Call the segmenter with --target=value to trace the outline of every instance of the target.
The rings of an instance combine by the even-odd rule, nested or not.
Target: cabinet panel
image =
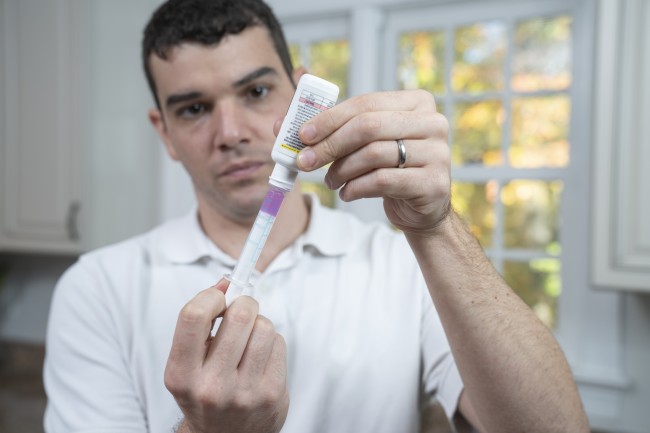
[[[80,96],[83,76],[80,72],[80,45],[83,39],[77,34],[80,9],[70,1],[2,0],[2,79],[0,87],[2,94],[2,137],[0,211],[0,251],[75,252],[80,250],[78,219],[81,205],[79,184],[80,162],[79,154],[81,133],[83,123]]]
[[[594,210],[592,275],[597,285],[613,288],[646,291],[650,292],[650,169],[650,125],[650,84],[647,79],[650,74],[650,30],[647,24],[650,19],[650,0],[600,0],[599,5],[599,18],[597,64],[596,103],[594,136],[595,148],[594,171]]]

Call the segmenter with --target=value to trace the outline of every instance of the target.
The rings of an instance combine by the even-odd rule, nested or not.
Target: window
[[[313,42],[305,45],[293,44],[290,45],[290,50],[294,67],[303,66],[311,73],[317,76],[322,77],[338,85],[340,90],[339,97],[339,101],[347,98],[348,69],[350,53],[349,43],[347,39],[332,39]]]
[[[595,4],[587,0],[549,1],[455,2],[425,7],[405,6],[388,12],[381,47],[383,54],[384,89],[423,87],[435,95],[439,110],[450,120],[454,206],[464,216],[498,270],[526,302],[554,330],[575,373],[587,411],[595,426],[618,420],[622,393],[628,384],[622,372],[621,298],[611,293],[595,292],[589,279],[591,181],[590,177],[593,79]]]
[[[557,301],[562,289],[560,274],[561,270],[560,207],[566,170],[570,167],[568,129],[570,121],[571,51],[571,16],[561,14],[547,17],[516,17],[467,22],[446,22],[441,25],[402,32],[398,40],[399,54],[396,74],[399,88],[426,88],[435,95],[439,109],[450,120],[450,142],[455,181],[452,189],[453,205],[466,220],[497,268],[508,282],[548,326],[553,327],[556,321]]]
[[[594,290],[590,280],[591,212],[592,109],[594,52],[598,35],[595,30],[596,3],[590,0],[466,1],[423,2],[370,0],[361,4],[336,2],[317,5],[294,1],[277,3],[290,42],[307,48],[311,42],[349,40],[348,96],[370,91],[423,86],[435,95],[439,109],[452,123],[450,142],[453,154],[454,204],[466,218],[496,266],[520,294],[553,329],[564,350],[576,376],[587,412],[594,426],[617,426],[623,421],[622,404],[628,384],[623,372],[622,299],[618,294]],[[366,221],[385,220],[380,200],[362,200],[350,203],[336,202],[337,207],[353,212]]]

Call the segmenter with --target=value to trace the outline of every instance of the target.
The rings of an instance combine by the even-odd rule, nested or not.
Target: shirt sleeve
[[[128,341],[125,337],[123,320],[116,305],[117,301],[107,289],[108,285],[100,268],[83,257],[62,276],[55,289],[50,312],[46,342],[46,357],[44,365],[44,382],[48,399],[44,422],[45,431],[49,433],[70,432],[98,433],[103,432],[147,432],[147,424],[141,402],[136,393],[128,370]]]
[[[423,373],[424,392],[426,400],[437,399],[444,411],[451,424],[458,408],[459,398],[464,387],[447,339],[438,315],[425,285],[423,289],[422,341]]]

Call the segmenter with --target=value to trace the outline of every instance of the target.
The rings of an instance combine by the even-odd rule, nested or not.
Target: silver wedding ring
[[[397,139],[396,142],[398,146],[399,157],[398,162],[397,168],[403,168],[405,167],[406,159],[406,150],[405,145],[402,139]]]

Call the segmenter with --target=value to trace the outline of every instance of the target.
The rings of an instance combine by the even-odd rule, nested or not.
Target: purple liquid
[[[279,209],[284,199],[285,191],[279,188],[272,186],[266,195],[261,208],[261,211],[268,214],[273,216],[277,216]]]

